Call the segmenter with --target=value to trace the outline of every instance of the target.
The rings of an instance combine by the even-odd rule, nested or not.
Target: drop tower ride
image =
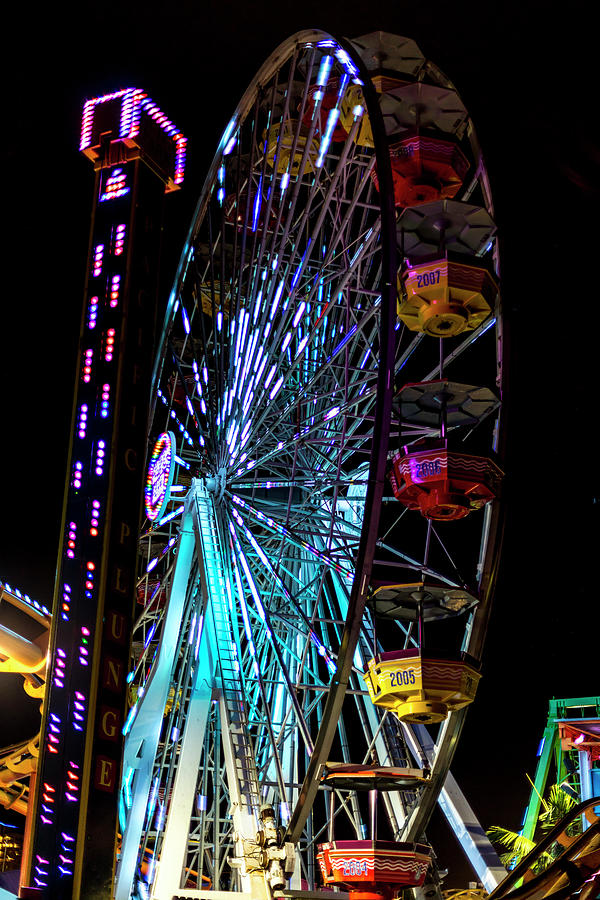
[[[65,494],[37,778],[28,811],[21,896],[110,898],[117,831],[119,788],[130,637],[135,599],[136,538],[142,492],[163,202],[166,194],[180,188],[184,172],[186,139],[142,89],[126,89],[90,100],[84,105],[80,149],[93,162],[96,175]]]

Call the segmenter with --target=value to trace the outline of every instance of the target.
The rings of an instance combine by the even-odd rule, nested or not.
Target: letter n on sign
[[[123,686],[124,662],[109,656],[105,656],[102,665],[102,687],[115,692],[121,693]]]

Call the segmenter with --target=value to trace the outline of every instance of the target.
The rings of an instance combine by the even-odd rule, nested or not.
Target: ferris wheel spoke
[[[431,532],[436,539],[438,543],[456,576],[458,583],[462,586],[469,583],[469,579],[462,576],[459,567],[453,558],[446,544],[442,539],[438,529],[433,526],[432,523]]]
[[[271,515],[267,515],[254,507],[237,495],[233,495],[232,499],[235,505],[262,525],[270,534],[276,534],[282,537],[292,545],[300,549],[306,550],[314,556],[313,563],[318,567],[329,566],[338,571],[344,571],[351,574],[352,570],[351,559],[341,552],[339,547],[328,547],[327,552],[322,552],[306,540],[304,536],[313,538],[317,532],[309,527],[304,530],[291,529],[276,521]],[[323,540],[328,541],[329,531]]]
[[[296,698],[292,682],[283,658],[282,652],[278,645],[279,635],[271,626],[268,608],[263,602],[252,573],[244,555],[237,537],[234,533],[235,550],[255,602],[258,616],[262,623],[271,647],[276,657],[282,677],[295,712],[297,725],[302,734],[309,752],[312,752],[312,742],[309,730],[304,720],[301,709]],[[246,634],[250,639],[250,633]]]
[[[288,265],[289,270],[297,265],[296,271],[292,281],[292,292],[305,267],[309,267],[311,256],[315,248],[319,246],[319,238],[326,215],[333,216],[335,204],[335,191],[343,175],[347,175],[346,166],[358,127],[359,123],[357,118],[348,135],[343,148],[336,162],[336,168],[326,188],[321,179],[315,182],[311,195],[314,205],[309,200],[305,202],[302,215],[295,229],[299,232],[315,211],[315,207],[319,207],[320,211],[312,227],[312,232],[307,241],[307,249],[298,263],[299,256],[297,248]],[[340,231],[334,233],[331,239],[335,245],[339,242],[342,232],[340,227]],[[327,258],[323,261],[319,261],[319,265],[326,269],[331,257],[331,249]],[[327,170],[323,167],[319,173],[322,177]],[[342,222],[349,222],[349,215]]]
[[[412,335],[412,338],[409,343],[407,348],[401,353],[399,353],[395,368],[395,373],[397,377],[417,349],[422,342],[425,336],[423,333],[417,333]],[[402,344],[402,333],[398,345],[399,351]],[[408,332],[407,326],[403,326],[403,331]],[[424,380],[428,380],[426,377]]]
[[[273,363],[267,371],[268,356],[261,360],[259,372],[261,378],[265,374],[264,390],[268,390],[268,400],[265,404],[264,412],[258,414],[258,418],[249,419],[241,431],[238,423],[232,432],[230,425],[230,440],[235,448],[234,435],[245,435],[241,442],[240,449],[251,443],[254,435],[266,427],[271,434],[281,420],[285,421],[294,408],[294,401],[282,408],[271,403],[281,391],[283,396],[291,392],[295,395],[298,389],[294,380],[298,369],[302,363],[301,357],[304,350],[311,346],[307,338],[301,338],[293,360],[286,368],[281,364]],[[304,396],[310,395],[312,389],[322,381],[328,374],[337,375],[334,364],[335,357],[344,350],[348,353],[355,352],[358,344],[348,347],[350,339],[355,337],[360,329],[356,324],[349,337],[343,338],[303,392]],[[257,342],[252,338],[253,350],[244,367],[241,379],[233,385],[232,391],[239,397],[243,395],[247,404],[253,398],[253,391],[259,389],[260,384],[255,382],[255,373],[250,374],[250,368]],[[300,317],[296,313],[292,326],[281,343],[284,354],[292,340],[293,331],[298,328]],[[358,368],[364,367],[368,355],[365,349],[357,363]],[[363,324],[363,328],[371,323],[372,312]],[[346,371],[342,371],[343,383],[347,381]],[[251,376],[249,386],[245,380],[246,375]],[[280,333],[284,327],[282,322]]]
[[[337,437],[333,429],[336,419],[353,419],[347,431],[348,439],[352,437],[355,430],[363,422],[372,420],[368,414],[376,389],[374,385],[368,392],[366,387],[373,381],[365,376],[361,382],[355,381],[353,388],[359,387],[358,396],[339,405],[331,405],[336,399],[329,393],[325,393],[320,397],[314,397],[308,402],[321,405],[321,415],[316,415],[314,410],[308,409],[303,420],[296,416],[292,424],[289,416],[300,408],[293,403],[284,409],[282,414],[271,413],[272,418],[267,418],[267,412],[260,423],[261,431],[266,432],[264,437],[252,445],[244,439],[240,447],[247,455],[252,454],[253,467],[266,465],[275,458],[281,458],[281,454],[292,450],[300,442],[305,458],[307,448],[315,445],[310,443],[311,436],[318,436],[318,442],[323,443],[323,423],[328,422],[331,433],[328,444]],[[359,443],[356,449],[365,442],[365,435],[354,438]],[[269,448],[269,443],[273,446],[275,433],[280,438],[275,447]],[[323,415],[322,409],[327,401],[329,407]],[[246,432],[249,440],[254,434]],[[336,371],[330,367],[330,371],[334,376]],[[235,464],[236,456],[231,460]]]

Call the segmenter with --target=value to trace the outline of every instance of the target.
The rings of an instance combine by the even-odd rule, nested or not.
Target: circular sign
[[[175,464],[176,446],[176,440],[173,432],[164,432],[158,438],[153,449],[146,478],[145,493],[145,507],[148,518],[153,521],[162,516],[170,498],[170,490],[173,480]]]

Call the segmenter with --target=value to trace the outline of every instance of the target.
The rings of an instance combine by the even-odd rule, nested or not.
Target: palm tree
[[[537,842],[526,838],[517,832],[494,825],[489,828],[486,833],[491,842],[506,850],[500,853],[500,861],[511,871],[529,852],[535,848]],[[542,799],[543,810],[538,817],[537,828],[543,834],[551,830],[575,805],[575,801],[564,789],[562,785],[555,784],[550,787],[547,799]],[[555,842],[549,849],[542,854],[533,867],[533,872],[536,874],[544,870],[562,851],[562,846]],[[571,834],[575,833],[580,827],[577,822],[568,829]]]

